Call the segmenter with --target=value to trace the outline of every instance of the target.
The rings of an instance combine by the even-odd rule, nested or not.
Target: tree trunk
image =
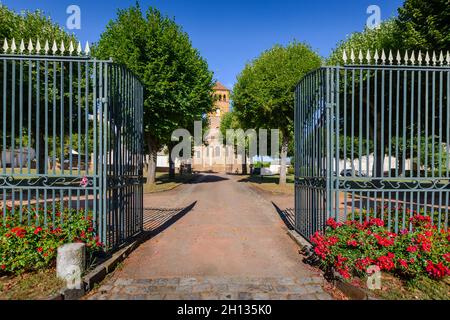
[[[148,171],[147,172],[147,184],[152,185],[150,184],[155,184],[156,180],[156,175],[157,157],[157,153],[158,151],[152,138],[148,136],[147,141],[149,152],[149,161],[147,167]]]
[[[174,179],[175,177],[175,163],[172,158],[171,155],[172,151],[172,147],[170,147],[169,150],[169,177],[170,179]]]
[[[46,161],[47,161],[45,153],[45,137],[43,132],[42,131],[39,135],[38,140],[39,138],[39,154],[35,156],[39,159],[39,162],[37,167],[36,167],[38,175],[39,174],[45,174]],[[72,151],[71,149],[70,152]]]
[[[287,135],[285,135],[284,134],[281,148],[280,161],[280,177],[279,184],[282,185],[286,185],[287,182],[286,169],[287,168],[286,163],[287,156],[289,145],[289,141]]]

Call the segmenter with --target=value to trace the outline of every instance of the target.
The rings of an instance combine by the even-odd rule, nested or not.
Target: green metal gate
[[[77,50],[71,42],[68,50],[54,43],[51,52],[48,41],[43,47],[38,41],[35,45],[30,41],[26,49],[23,40],[18,48],[14,40],[9,43],[5,41],[0,59],[0,100],[2,111],[0,115],[0,209],[5,219],[8,210],[27,224],[49,223],[45,214],[45,222],[36,218],[39,212],[50,213],[49,220],[59,219],[63,210],[92,213],[97,234],[108,250],[116,248],[132,237],[140,233],[143,228],[143,113],[143,87],[139,80],[128,70],[109,61],[102,61],[91,58],[89,46],[83,51],[79,43]]]
[[[345,65],[341,67],[324,67],[309,74],[297,85],[295,114],[296,134],[296,230],[309,239],[316,231],[324,230],[327,218],[333,218],[342,222],[349,219],[362,221],[374,217],[383,219],[390,230],[397,232],[411,229],[409,219],[415,214],[429,215],[439,229],[449,229],[450,183],[450,54],[404,53],[404,59],[398,51],[395,59],[391,52],[371,55],[370,51],[364,56],[361,51],[357,60],[352,50],[349,60],[344,52]]]

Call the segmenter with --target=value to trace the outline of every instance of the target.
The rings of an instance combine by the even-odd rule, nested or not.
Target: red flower
[[[16,236],[20,238],[24,238],[25,234],[26,236],[26,231],[25,229],[20,227],[17,227],[12,229],[11,228],[11,232],[15,234],[16,234]]]
[[[429,260],[427,263],[426,270],[431,277],[436,278],[442,278],[448,275],[450,275],[450,270],[448,267],[444,266],[442,262],[437,263],[439,264],[434,264],[433,262]]]
[[[393,258],[395,258],[395,255],[392,253],[388,253],[388,255],[379,257],[377,260],[377,264],[380,268],[382,270],[390,271],[394,269],[395,267],[395,265],[393,261]]]
[[[369,220],[369,224],[372,226],[374,226],[383,227],[384,225],[384,221],[381,219],[377,218],[373,218]]]
[[[418,250],[417,246],[410,246],[407,248],[407,252],[414,253],[412,252],[417,252]]]
[[[1,269],[4,270],[6,269],[6,265],[1,265]]]
[[[359,245],[357,241],[355,240],[351,240],[347,242],[347,245],[353,247],[358,247]]]
[[[406,260],[402,259],[398,259],[398,262],[402,268],[407,269],[408,269],[408,264]]]
[[[34,232],[35,235],[38,235],[43,229],[41,227],[37,227]]]
[[[390,240],[392,239],[382,237],[376,234],[374,235],[377,240],[377,241],[380,246],[387,247],[394,245],[394,240]]]
[[[338,223],[337,223],[334,218],[329,218],[326,223],[326,225],[334,229],[336,229],[342,225]]]
[[[37,252],[42,253],[43,252],[43,248],[42,247],[38,247],[40,248],[37,248]]]
[[[355,267],[360,270],[363,271],[367,269],[373,262],[373,260],[368,257],[361,259],[357,259],[355,263]]]
[[[443,258],[448,262],[450,262],[450,253],[447,253],[443,255]]]

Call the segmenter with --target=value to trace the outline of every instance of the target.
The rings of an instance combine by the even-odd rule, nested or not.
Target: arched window
[[[221,156],[221,149],[218,145],[216,148],[215,154],[217,158]]]
[[[219,101],[222,101],[222,95],[219,95]]]
[[[225,95],[223,95],[223,101],[227,101],[227,96]]]

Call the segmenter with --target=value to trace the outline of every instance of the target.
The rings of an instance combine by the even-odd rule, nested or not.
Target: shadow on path
[[[209,183],[213,183],[225,181],[230,180],[230,179],[223,177],[215,175],[203,175],[188,184],[198,184]]]
[[[289,230],[294,230],[295,228],[295,213],[294,209],[289,209],[281,210],[273,201],[272,204],[275,208],[277,212]]]
[[[194,208],[197,203],[197,201],[185,208],[175,208],[171,209],[163,208],[144,208],[144,231],[148,237],[153,237],[159,234],[174,224],[188,213]]]

